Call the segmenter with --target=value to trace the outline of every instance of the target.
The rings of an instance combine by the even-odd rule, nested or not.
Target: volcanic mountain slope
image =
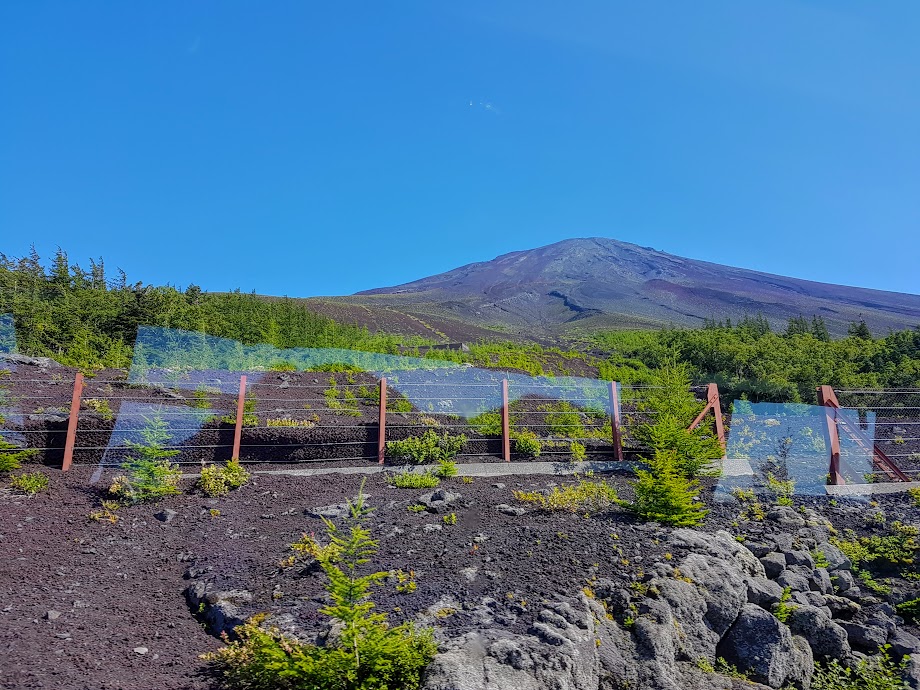
[[[920,325],[920,296],[822,283],[773,275],[680,257],[603,237],[567,240],[536,249],[508,253],[490,261],[469,264],[444,273],[397,286],[366,291],[350,297],[311,300],[321,311],[336,308],[354,313],[400,312],[427,324],[459,324],[506,332],[551,334],[572,330],[624,327],[700,326],[706,318],[737,320],[745,315],[763,314],[775,327],[783,327],[789,317],[821,315],[832,333],[843,334],[851,322],[864,319],[875,334]]]

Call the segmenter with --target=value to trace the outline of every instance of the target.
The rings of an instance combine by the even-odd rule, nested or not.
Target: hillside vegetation
[[[708,322],[704,328],[597,332],[561,347],[545,347],[535,343],[487,342],[471,345],[469,352],[430,350],[423,356],[479,366],[512,369],[535,375],[570,375],[596,377],[631,384],[651,383],[665,360],[686,363],[695,382],[716,381],[724,393],[753,400],[813,402],[815,387],[824,383],[840,387],[895,388],[920,387],[920,329],[896,331],[882,338],[874,338],[864,323],[852,323],[848,336],[832,340],[821,318],[792,318],[783,332],[774,332],[765,318],[752,316],[736,323]],[[18,350],[25,354],[53,357],[62,363],[86,369],[129,366],[138,326],[147,325],[200,331],[248,344],[265,343],[281,348],[302,347],[334,347],[376,352],[418,354],[412,347],[430,343],[418,338],[370,332],[367,328],[345,325],[312,312],[298,300],[266,299],[253,293],[207,293],[193,285],[183,291],[171,286],[130,284],[122,271],[114,281],[107,279],[103,262],[91,261],[89,271],[70,263],[66,254],[60,250],[47,268],[36,253],[18,260],[0,254],[0,313],[13,315]]]

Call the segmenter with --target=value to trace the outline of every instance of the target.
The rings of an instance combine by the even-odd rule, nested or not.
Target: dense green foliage
[[[113,498],[130,503],[154,501],[167,496],[181,494],[178,486],[182,474],[178,466],[171,463],[168,459],[179,454],[179,450],[166,448],[166,445],[171,438],[165,421],[159,417],[154,417],[147,420],[145,427],[140,430],[142,442],[128,440],[124,443],[131,449],[132,454],[122,467],[126,474],[115,477],[109,489],[109,493]]]
[[[848,667],[835,659],[826,665],[816,664],[811,686],[812,690],[902,690],[909,687],[902,677],[908,662],[907,656],[898,664],[890,657],[886,646],[875,656],[857,660]]]
[[[903,388],[920,387],[920,329],[899,331],[875,340],[857,324],[846,338],[831,340],[821,328],[803,330],[794,318],[784,333],[773,333],[763,319],[746,319],[739,324],[709,324],[703,330],[677,329],[658,331],[605,332],[596,335],[591,343],[607,352],[607,361],[601,369],[601,377],[628,383],[648,383],[655,369],[672,356],[687,364],[694,382],[715,381],[722,392],[736,398],[746,397],[752,401],[814,402],[816,386],[827,385],[844,388]]]
[[[644,519],[654,521],[673,526],[694,526],[704,519],[708,511],[698,499],[699,491],[697,481],[682,476],[678,463],[676,451],[666,451],[658,450],[652,459],[645,460],[649,468],[637,470],[637,479],[630,483],[635,494],[634,502],[627,504],[631,510]]]
[[[90,262],[89,272],[70,262],[66,254],[59,250],[50,268],[46,269],[35,252],[23,259],[13,259],[0,254],[0,314],[13,314],[19,353],[53,357],[64,364],[86,368],[107,366],[126,367],[130,364],[137,328],[144,325],[199,331],[249,344],[266,343],[280,348],[301,347],[338,347],[396,354],[401,339],[394,336],[369,334],[368,329],[342,325],[310,311],[300,302],[290,299],[267,300],[254,294],[232,293],[206,293],[193,284],[184,291],[168,286],[129,284],[121,271],[115,281],[108,280],[102,260]]]
[[[465,435],[451,435],[446,432],[440,436],[433,430],[429,429],[420,436],[411,436],[402,440],[387,441],[386,446],[386,453],[394,458],[406,460],[419,464],[445,461],[453,458],[459,453],[467,439]]]
[[[30,473],[26,473],[15,475],[10,478],[10,484],[11,488],[19,492],[29,495],[33,495],[47,488],[49,484],[49,479],[44,473],[37,471]]]
[[[250,475],[242,466],[237,458],[233,458],[223,466],[213,464],[202,467],[201,473],[198,483],[199,487],[205,495],[213,497],[221,496],[241,487],[248,482]]]
[[[222,676],[223,687],[251,690],[291,690],[309,688],[319,690],[412,690],[420,687],[422,672],[435,655],[436,647],[430,630],[416,630],[410,622],[390,628],[385,614],[373,613],[374,604],[370,599],[371,588],[380,584],[390,573],[384,572],[358,573],[377,551],[377,544],[364,524],[371,510],[365,506],[363,492],[348,504],[350,516],[346,530],[341,530],[330,520],[324,519],[329,543],[322,547],[309,536],[305,536],[304,549],[316,559],[328,578],[326,589],[332,601],[320,612],[341,625],[341,632],[323,646],[308,645],[283,636],[277,629],[264,629],[258,625],[264,617],[256,617],[235,630],[240,639],[207,657]]]

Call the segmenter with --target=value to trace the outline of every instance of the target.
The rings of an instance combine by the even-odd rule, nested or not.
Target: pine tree
[[[703,520],[708,511],[698,500],[698,481],[684,478],[678,468],[676,451],[657,451],[653,459],[646,461],[650,470],[637,470],[637,480],[629,483],[635,494],[635,501],[627,506],[642,518],[673,526],[694,526]]]

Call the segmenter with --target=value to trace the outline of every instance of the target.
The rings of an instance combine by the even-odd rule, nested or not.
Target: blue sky
[[[585,235],[612,237],[686,256],[804,278],[920,293],[920,43],[916,39],[920,8],[916,2],[789,1],[766,2],[480,2],[318,3],[296,2],[33,2],[0,2],[0,251],[18,257],[33,243],[47,256],[60,244],[78,262],[99,254],[134,280],[299,296],[337,294],[404,282],[507,252]]]

